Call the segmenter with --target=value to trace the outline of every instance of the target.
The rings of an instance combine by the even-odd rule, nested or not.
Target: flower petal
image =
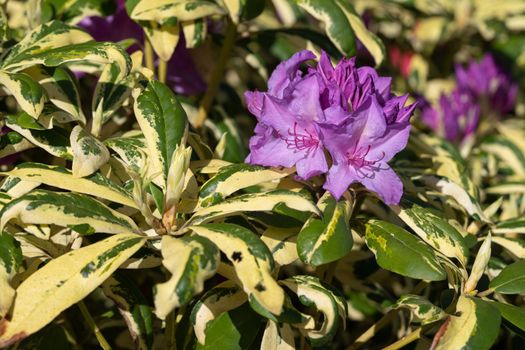
[[[323,188],[327,190],[338,200],[342,195],[348,188],[351,183],[358,181],[358,179],[354,171],[349,167],[347,163],[342,162],[333,165],[329,170]]]
[[[287,60],[280,63],[273,72],[268,82],[268,93],[279,98],[284,96],[285,89],[289,87],[292,82],[301,77],[302,73],[299,69],[299,66],[304,62],[310,60],[315,59],[315,54],[308,50],[304,50],[298,52]]]
[[[397,174],[386,164],[382,164],[380,170],[376,171],[371,174],[367,174],[367,176],[360,179],[359,180],[366,188],[377,193],[386,205],[394,205],[398,204],[403,193],[403,185]]]

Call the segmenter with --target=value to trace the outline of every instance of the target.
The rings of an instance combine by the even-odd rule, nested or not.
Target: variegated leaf
[[[271,320],[269,320],[265,329],[261,343],[260,350],[292,350],[296,348],[295,345],[294,334],[290,325],[285,323],[279,324]]]
[[[105,295],[112,300],[116,304],[119,311],[126,323],[131,336],[135,345],[136,349],[143,350],[151,349],[153,342],[153,317],[151,307],[131,278],[128,277],[122,273],[116,273],[105,281],[102,286]]]
[[[316,206],[322,211],[321,220],[314,215],[305,223],[300,232],[297,239],[297,249],[299,256],[304,263],[317,266],[338,260],[347,254],[352,249],[353,241],[349,226],[349,222],[352,209],[352,204],[347,198],[342,198],[338,201],[327,191],[320,199]]]
[[[420,237],[428,244],[445,256],[458,259],[462,266],[466,266],[469,252],[463,237],[452,225],[429,210],[415,204],[411,204],[405,208],[393,207],[394,210],[405,223]]]
[[[95,65],[117,64],[120,70],[120,77],[123,78],[128,74],[131,67],[131,60],[127,53],[117,44],[109,42],[98,42],[93,41],[44,50],[31,55],[18,62],[9,65],[4,68],[7,70],[12,70],[17,71],[35,65],[40,64],[50,67],[55,67],[64,64],[71,64],[85,61]]]
[[[131,18],[137,21],[152,21],[163,22],[168,19],[173,18],[177,18],[177,20],[182,22],[189,21],[213,15],[218,15],[226,13],[223,9],[213,2],[204,0],[158,0],[154,1],[146,0],[139,0],[130,13]]]
[[[499,135],[492,135],[482,140],[481,149],[496,156],[503,163],[513,171],[515,175],[519,175],[521,176],[525,175],[525,154],[515,143],[508,139]]]
[[[252,19],[256,17],[263,11],[265,4],[265,0],[223,0],[223,1],[227,8],[231,18],[234,23],[238,23],[243,20],[248,20]]]
[[[154,291],[155,312],[158,317],[163,319],[175,308],[186,305],[195,294],[199,294],[203,290],[205,280],[214,275],[220,260],[220,254],[215,244],[205,237],[195,236],[176,238],[169,236],[163,236],[161,243],[161,248],[163,259],[163,264],[167,270],[171,272],[171,276],[169,280],[163,283],[156,285]]]
[[[294,0],[298,5],[304,9],[311,15],[325,24],[325,30],[327,35],[337,48],[346,56],[352,56],[355,52],[355,37],[354,32],[344,11],[337,3],[338,0]]]
[[[132,234],[119,234],[82,248],[78,249],[52,260],[25,280],[17,289],[12,313],[9,319],[3,319],[0,323],[0,347],[4,347],[14,343],[41,329],[67,308],[86,297],[115,271],[119,266],[145,243],[145,238]]]
[[[88,176],[94,173],[103,165],[108,162],[110,156],[109,151],[103,143],[85,131],[82,127],[77,125],[72,129],[70,136],[71,149],[73,154],[72,171],[73,176],[78,178]]]
[[[137,206],[130,193],[123,188],[115,184],[99,173],[96,173],[84,178],[76,178],[72,175],[71,171],[63,167],[57,166],[53,166],[37,163],[24,163],[18,165],[5,175],[14,176],[27,181],[33,181],[46,184],[47,185],[75,192],[91,195],[136,208]]]
[[[19,268],[21,267],[23,260],[22,252],[20,247],[20,243],[15,240],[9,233],[0,231],[0,290],[2,291],[0,294],[0,320],[6,315],[10,308],[16,292],[10,284],[11,279],[17,274]]]
[[[147,162],[146,156],[147,152],[147,147],[142,134],[137,135],[124,135],[121,137],[111,138],[104,141],[105,145],[118,154],[118,155],[124,162],[128,166],[135,172],[139,173],[146,168]]]
[[[194,331],[197,339],[200,344],[205,344],[206,340],[206,330],[208,323],[223,313],[232,310],[244,304],[247,300],[247,296],[236,284],[231,281],[226,281],[213,288],[204,294],[204,296],[198,300],[192,310],[190,318],[193,325]]]
[[[0,230],[11,220],[15,219],[25,224],[54,224],[66,227],[70,227],[79,232],[87,234],[96,232],[113,233],[120,233],[133,231],[138,233],[139,230],[134,222],[128,217],[115,211],[98,201],[90,197],[74,193],[63,193],[40,190],[36,190],[12,201],[5,205],[0,214]]]
[[[207,21],[204,19],[199,19],[195,20],[189,21],[182,23],[182,27],[184,35],[186,42],[186,48],[193,48],[197,47],[205,40],[207,33]]]
[[[438,332],[434,342],[434,349],[438,350],[459,349],[474,349],[478,350],[490,349],[498,336],[501,319],[500,314],[496,308],[487,302],[477,298],[460,296],[456,308],[459,316],[450,316],[450,319],[443,326],[445,329],[444,333]]]
[[[6,120],[6,126],[20,134],[31,143],[43,149],[49,153],[55,156],[66,159],[71,160],[73,159],[69,138],[70,133],[65,129],[58,127],[48,130],[43,130],[27,129],[19,125],[14,123],[12,119]]]
[[[73,117],[72,120],[76,120],[84,124],[86,123],[86,119],[83,113],[81,105],[80,98],[75,79],[69,71],[61,67],[51,68],[40,66],[33,66],[23,71],[39,83],[45,91],[51,103],[60,109],[68,113]]]
[[[288,170],[269,169],[262,167],[245,164],[233,164],[219,169],[218,173],[204,184],[202,186],[199,192],[199,197],[200,207],[205,207],[220,202],[233,193],[239,190],[265,182],[274,181],[278,180],[292,173],[292,171]]]
[[[64,46],[87,42],[94,39],[89,34],[77,27],[67,25],[59,21],[52,21],[36,28],[26,35],[24,39],[10,49],[10,51],[3,61],[1,67],[6,70],[20,70],[25,66],[24,61],[32,59],[36,54],[41,54],[51,48],[59,48]]]
[[[0,158],[6,157],[13,154],[35,147],[35,146],[28,141],[20,134],[14,131],[10,131],[5,134],[0,136]]]
[[[335,294],[333,290],[326,288],[320,280],[315,277],[303,275],[298,275],[278,282],[287,287],[298,296],[300,302],[307,307],[312,307],[323,314],[322,324],[316,325],[314,329],[304,328],[299,328],[299,331],[308,338],[313,346],[321,346],[330,342],[334,336],[340,324],[344,324],[346,319],[347,309],[346,301],[342,295]]]
[[[381,40],[372,32],[368,30],[360,16],[358,15],[350,2],[345,0],[337,0],[337,4],[345,14],[350,25],[355,35],[371,55],[374,59],[376,66],[380,66],[385,57],[385,47]]]
[[[193,225],[209,221],[215,219],[236,214],[240,212],[261,211],[269,211],[283,209],[289,209],[301,212],[308,212],[320,215],[319,211],[307,196],[296,192],[285,190],[276,190],[268,192],[240,195],[215,205],[210,206],[197,211],[190,220]]]
[[[525,218],[514,218],[516,219],[511,219],[497,222],[492,231],[496,234],[503,234],[516,233],[521,234],[525,233]]]
[[[3,71],[0,71],[0,85],[4,86],[15,98],[20,108],[32,117],[36,119],[40,116],[44,107],[44,103],[46,99],[45,93],[41,86],[34,81],[32,79],[29,75],[22,73],[11,73]]]
[[[408,294],[400,297],[397,301],[393,307],[396,309],[403,308],[410,310],[411,314],[416,322],[420,323],[423,325],[435,322],[442,319],[446,317],[446,313],[440,308],[434,305],[429,301],[425,298],[418,295],[412,295]]]
[[[271,254],[266,246],[254,233],[243,227],[231,224],[206,224],[208,225],[191,226],[190,228],[194,233],[209,239],[219,247],[219,248],[232,263],[237,277],[241,283],[244,290],[248,295],[251,303],[255,303],[274,315],[278,315],[283,311],[284,297],[284,292],[274,279],[271,274],[274,268],[274,262]]]
[[[95,136],[99,135],[103,124],[107,122],[122,105],[131,94],[132,90],[136,85],[149,79],[151,76],[144,76],[141,64],[143,56],[141,51],[136,51],[131,55],[132,65],[132,70],[130,74],[122,78],[119,66],[115,63],[106,65],[103,70],[96,86],[92,103],[93,117],[93,121],[92,132]]]
[[[408,277],[430,281],[443,280],[447,277],[444,269],[440,264],[433,250],[416,237],[398,226],[384,221],[376,220],[372,220],[367,222],[365,238],[367,245],[375,255],[379,266],[387,270],[395,272]],[[415,265],[414,261],[419,261]]]
[[[515,258],[520,259],[525,259],[525,240],[518,238],[510,238],[498,236],[495,236],[491,238],[493,242],[501,246],[510,252]]]
[[[471,269],[471,272],[465,284],[464,289],[464,293],[468,294],[475,289],[479,280],[483,274],[488,265],[489,261],[491,257],[491,245],[492,241],[490,232],[485,238],[476,256],[475,260]]]
[[[162,83],[155,81],[151,81],[146,88],[135,97],[134,112],[145,137],[150,163],[154,172],[160,174],[162,187],[165,188],[166,179],[169,169],[171,158],[176,147],[180,144],[187,127],[187,118],[185,113],[171,89]]]
[[[155,52],[159,57],[162,60],[166,62],[170,60],[179,41],[180,35],[180,27],[178,23],[172,24],[160,24],[155,21],[150,21],[148,22],[141,22],[141,26],[143,27],[145,33]]]
[[[299,259],[297,251],[297,237],[298,233],[296,229],[288,229],[269,227],[262,233],[261,239],[267,246],[273,255],[274,261],[280,266],[288,265]]]

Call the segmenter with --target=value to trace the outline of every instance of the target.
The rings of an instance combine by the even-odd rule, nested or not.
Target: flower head
[[[258,121],[254,135],[250,141],[250,153],[246,161],[253,164],[272,166],[296,167],[298,176],[303,179],[327,173],[327,179],[324,187],[336,198],[341,197],[351,183],[357,182],[374,191],[388,204],[398,203],[402,193],[402,183],[387,162],[406,146],[410,128],[409,119],[416,105],[405,106],[408,95],[397,97],[390,91],[391,78],[381,77],[370,67],[356,68],[355,59],[344,59],[333,67],[328,56],[323,51],[317,66],[309,66],[305,74],[298,68],[301,64],[316,57],[309,51],[301,51],[279,65],[269,79],[267,92],[247,92],[245,96],[248,108]],[[327,153],[331,156],[332,166],[328,169]]]
[[[448,140],[452,142],[458,143],[467,138],[475,132],[479,122],[480,114],[480,108],[475,98],[466,90],[456,89],[449,95],[441,94],[439,101],[439,108],[433,108],[427,102],[422,109],[422,121],[426,124],[440,135],[442,135]]]
[[[515,104],[518,89],[517,84],[513,83],[510,78],[495,62],[494,58],[490,54],[485,56],[478,62],[471,62],[466,68],[460,65],[456,65],[455,70],[458,88],[464,91],[468,91],[477,99],[481,102],[483,99],[490,109],[502,115],[511,111]]]
[[[457,86],[449,95],[441,94],[438,105],[434,107],[426,102],[422,109],[422,121],[438,134],[455,143],[460,143],[475,133],[482,115],[491,115],[498,118],[509,112],[514,108],[517,92],[517,85],[511,81],[509,76],[502,71],[496,64],[492,56],[487,55],[478,62],[472,62],[466,67],[457,64],[455,68]]]

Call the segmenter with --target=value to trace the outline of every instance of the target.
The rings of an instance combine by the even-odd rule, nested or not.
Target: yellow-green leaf
[[[11,316],[7,319],[0,320],[0,347],[4,347],[14,343],[41,329],[67,308],[86,297],[115,271],[125,260],[136,252],[145,242],[145,238],[132,234],[119,234],[82,248],[78,249],[52,260],[25,280],[17,289]]]

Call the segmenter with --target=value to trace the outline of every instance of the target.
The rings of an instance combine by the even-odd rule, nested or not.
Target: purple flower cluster
[[[481,115],[489,114],[499,118],[513,109],[515,104],[518,88],[496,63],[491,55],[486,55],[478,62],[472,62],[466,67],[457,64],[455,68],[457,86],[450,95],[441,94],[439,101],[439,108],[434,108],[427,104],[422,110],[422,119],[425,124],[450,141],[459,143],[473,134],[477,129]]]
[[[250,141],[250,153],[246,159],[247,163],[270,166],[296,167],[298,178],[305,179],[327,173],[324,187],[338,200],[352,183],[360,183],[378,194],[386,204],[398,204],[403,191],[402,181],[386,162],[406,146],[410,130],[410,119],[416,104],[405,106],[408,95],[396,96],[390,92],[391,78],[378,76],[375,70],[369,67],[356,68],[355,58],[341,60],[334,69],[328,56],[323,52],[317,66],[309,66],[304,74],[299,68],[301,64],[316,57],[311,51],[300,51],[276,67],[269,80],[267,92],[252,91],[244,93],[248,108],[257,119],[255,134]]]

